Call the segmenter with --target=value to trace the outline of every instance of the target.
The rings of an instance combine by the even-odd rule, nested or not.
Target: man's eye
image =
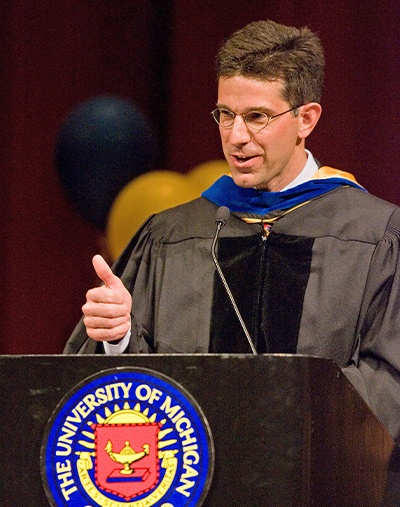
[[[234,119],[235,115],[234,113],[228,110],[222,109],[220,109],[220,116],[222,120]]]
[[[254,111],[253,111],[246,114],[246,119],[248,122],[257,123],[263,124],[264,123],[267,121],[268,117],[265,113]]]

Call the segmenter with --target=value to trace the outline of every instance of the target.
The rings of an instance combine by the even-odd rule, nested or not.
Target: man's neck
[[[310,180],[318,170],[318,166],[315,160],[310,151],[306,149],[305,151],[307,156],[307,160],[302,170],[294,180],[293,180],[280,191],[291,189],[295,187]]]

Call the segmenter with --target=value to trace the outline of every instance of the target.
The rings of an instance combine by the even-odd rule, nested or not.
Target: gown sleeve
[[[396,209],[389,222],[384,237],[378,244],[373,255],[364,296],[359,322],[355,351],[348,367],[344,368],[344,372],[364,397],[375,413],[396,440],[400,442],[400,257],[400,211]]]

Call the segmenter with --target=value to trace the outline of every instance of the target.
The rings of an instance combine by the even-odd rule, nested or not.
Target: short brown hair
[[[322,45],[318,36],[306,27],[300,29],[279,24],[271,20],[252,22],[231,35],[222,45],[217,55],[216,64],[217,78],[226,77],[241,76],[269,81],[279,79],[283,82],[283,97],[292,107],[309,102],[320,102],[324,75],[324,55]]]

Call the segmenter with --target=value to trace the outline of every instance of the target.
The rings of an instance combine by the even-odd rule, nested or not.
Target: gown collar
[[[278,192],[262,191],[251,188],[243,188],[236,185],[231,176],[225,175],[221,177],[210,187],[201,194],[204,197],[218,206],[227,206],[231,212],[242,213],[260,216],[264,216],[272,212],[277,211],[286,210],[322,195],[341,186],[351,186],[366,191],[355,179],[352,174],[326,166],[321,166],[311,179],[301,184],[289,189]]]

